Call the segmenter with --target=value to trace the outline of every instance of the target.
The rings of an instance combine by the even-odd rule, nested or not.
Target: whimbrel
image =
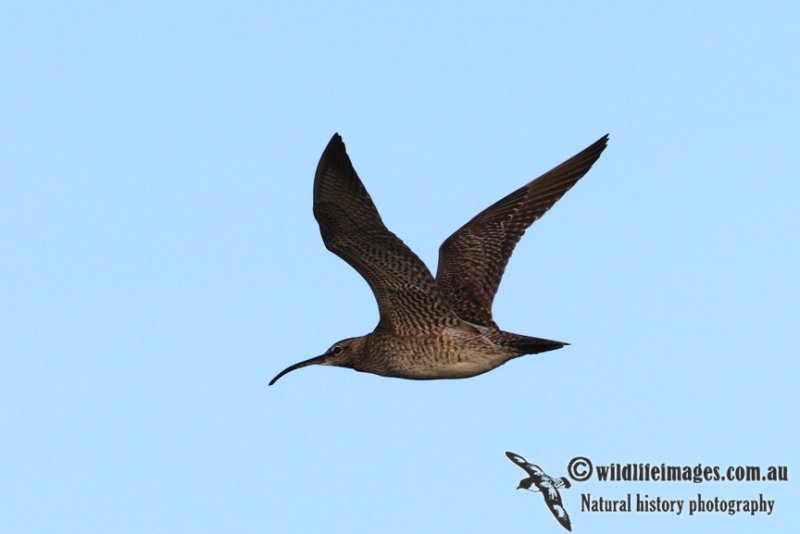
[[[322,355],[291,365],[270,381],[270,385],[291,371],[314,364],[344,367],[385,376],[412,379],[466,378],[485,373],[519,356],[559,349],[567,343],[500,331],[492,316],[492,304],[506,266],[515,246],[529,226],[551,208],[592,166],[606,147],[607,135],[576,155],[487,208],[451,235],[440,247],[438,269],[435,279],[417,255],[386,227],[368,193],[353,167],[340,136],[335,133],[321,156],[315,175],[313,211],[326,247],[353,267],[369,284],[378,303],[380,319],[373,333],[336,342]]]
[[[570,488],[571,484],[565,477],[554,479],[545,473],[539,466],[529,463],[522,457],[512,452],[506,452],[507,457],[513,462],[524,470],[530,475],[526,478],[521,480],[517,488],[532,491],[530,487],[535,486],[537,490],[542,492],[546,504],[556,519],[566,530],[571,531],[571,523],[568,515],[563,506],[558,487]]]

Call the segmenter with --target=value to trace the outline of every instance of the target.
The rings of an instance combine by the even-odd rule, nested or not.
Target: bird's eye
[[[342,353],[343,350],[342,347],[337,345],[332,348],[331,351],[334,355],[338,355]]]

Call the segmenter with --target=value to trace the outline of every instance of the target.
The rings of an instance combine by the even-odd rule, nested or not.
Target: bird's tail
[[[559,349],[570,344],[568,343],[508,333],[504,332],[508,337],[504,340],[506,344],[520,351],[520,354],[536,354]]]

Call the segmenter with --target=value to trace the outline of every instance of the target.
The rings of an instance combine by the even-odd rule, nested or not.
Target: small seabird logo
[[[519,481],[518,489],[525,489],[529,491],[540,491],[544,498],[545,502],[557,520],[566,530],[571,531],[571,523],[568,515],[563,506],[560,494],[558,488],[568,488],[572,485],[567,478],[563,477],[555,479],[546,474],[539,466],[529,463],[521,456],[512,452],[506,452],[506,456],[513,462],[527,472],[529,476]],[[533,485],[536,489],[531,489]]]

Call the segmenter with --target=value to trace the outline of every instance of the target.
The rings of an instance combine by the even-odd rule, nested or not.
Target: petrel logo
[[[571,523],[568,515],[563,506],[560,494],[558,488],[568,488],[572,485],[567,478],[563,477],[555,479],[546,474],[539,466],[530,463],[518,454],[511,452],[506,452],[507,457],[513,462],[527,472],[529,476],[519,481],[518,489],[525,489],[531,491],[539,491],[541,492],[548,507],[556,519],[567,531],[571,531]],[[533,485],[536,489],[531,489]]]

